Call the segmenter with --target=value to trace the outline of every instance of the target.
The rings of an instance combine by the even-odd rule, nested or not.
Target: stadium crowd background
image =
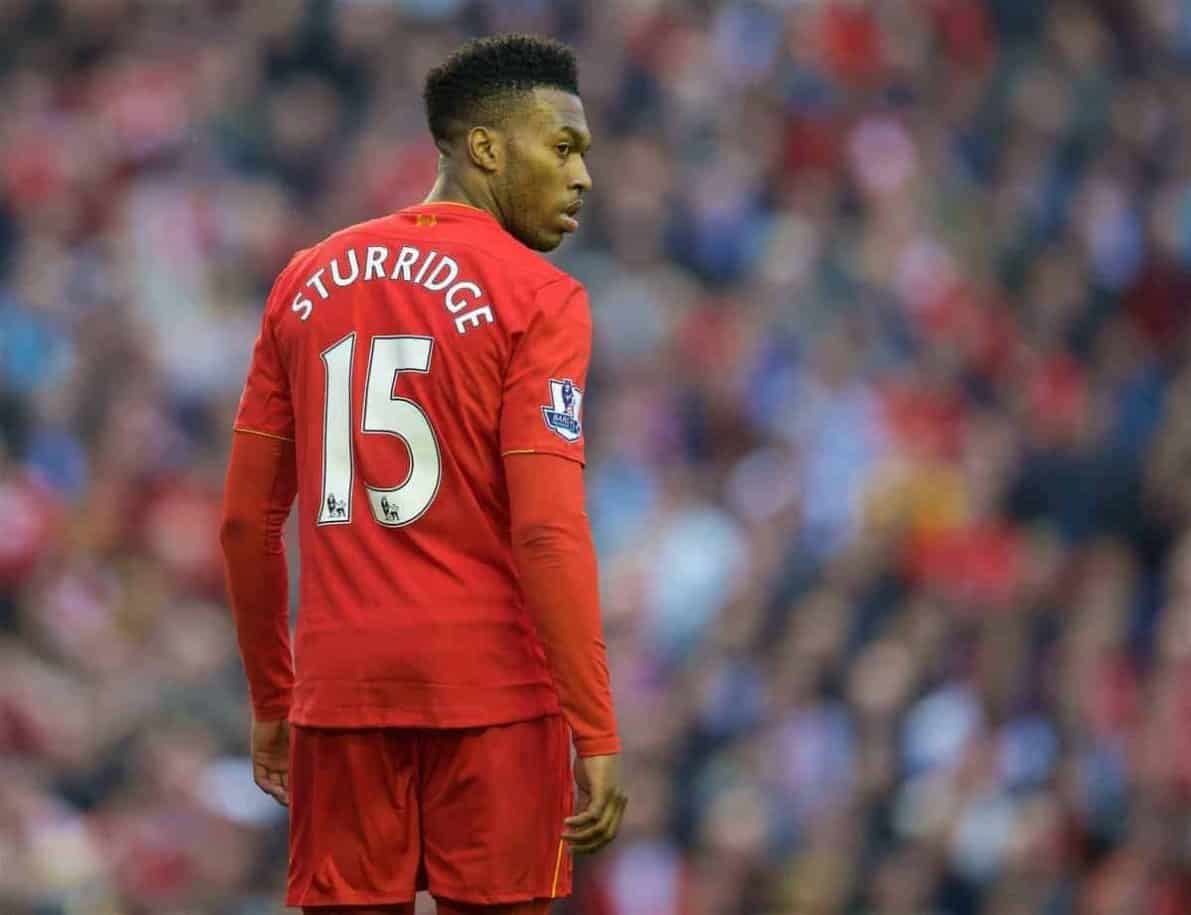
[[[0,911],[22,915],[259,915],[281,911],[285,814],[252,786],[246,765],[246,698],[224,596],[216,531],[229,430],[265,292],[290,253],[340,226],[421,200],[435,169],[418,99],[423,73],[466,36],[511,28],[555,34],[579,48],[596,186],[580,234],[557,257],[590,287],[598,341],[587,405],[590,511],[600,547],[606,626],[633,798],[623,836],[605,856],[582,863],[575,897],[560,915],[1180,915],[1191,911],[1191,272],[1191,6],[1181,0],[770,0],[766,2],[363,0],[3,0],[0,15]]]

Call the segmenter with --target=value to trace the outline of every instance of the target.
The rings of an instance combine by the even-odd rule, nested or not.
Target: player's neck
[[[468,187],[466,183],[445,172],[440,171],[431,190],[423,202],[424,204],[441,203],[454,203],[472,207],[487,212],[504,226],[504,221],[499,206],[487,188],[475,189]]]

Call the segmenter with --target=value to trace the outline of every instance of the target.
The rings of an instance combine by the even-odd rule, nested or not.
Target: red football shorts
[[[440,730],[403,728],[330,729],[295,726],[291,728],[290,811],[290,863],[286,904],[291,906],[382,905],[409,902],[418,890],[427,889],[435,896],[467,903],[494,904],[567,896],[571,888],[571,856],[560,837],[573,805],[569,730],[559,715],[483,728]]]

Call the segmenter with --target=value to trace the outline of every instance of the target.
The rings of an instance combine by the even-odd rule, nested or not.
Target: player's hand
[[[289,806],[288,782],[290,733],[288,721],[283,719],[275,721],[253,721],[251,735],[251,750],[254,782],[265,792],[284,806]]]
[[[571,844],[573,852],[592,853],[600,850],[614,839],[619,829],[628,798],[622,784],[621,766],[618,754],[577,759],[575,765],[575,776],[581,795],[586,801],[586,808],[576,815],[565,819],[566,830],[562,836]]]

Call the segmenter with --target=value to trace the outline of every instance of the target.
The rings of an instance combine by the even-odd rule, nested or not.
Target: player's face
[[[527,101],[509,131],[507,163],[501,177],[508,230],[526,245],[538,251],[551,251],[560,244],[564,235],[578,228],[577,216],[582,197],[593,184],[583,159],[592,142],[581,100],[575,95],[555,89],[536,89]]]

